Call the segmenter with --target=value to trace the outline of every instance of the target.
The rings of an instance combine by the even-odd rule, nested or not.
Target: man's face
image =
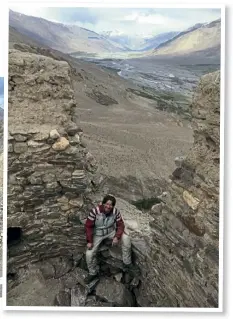
[[[109,213],[111,211],[113,207],[112,202],[113,201],[109,200],[104,204],[104,207],[105,213]]]

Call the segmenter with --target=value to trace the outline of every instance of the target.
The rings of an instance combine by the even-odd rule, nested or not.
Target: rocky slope
[[[171,175],[171,183],[163,199],[164,204],[157,204],[152,211],[152,216],[156,219],[150,223],[151,229],[149,245],[150,251],[144,278],[137,297],[142,305],[197,307],[218,307],[219,253],[219,177],[220,113],[220,73],[216,72],[205,76],[201,80],[193,98],[192,109],[194,132],[194,144],[187,156],[176,160],[177,168]]]
[[[170,32],[162,33],[157,35],[153,37],[147,38],[145,39],[144,46],[141,48],[139,49],[144,51],[154,49],[163,43],[168,41],[175,37],[175,36],[180,33],[176,31],[172,31]]]
[[[187,55],[199,55],[205,57],[217,57],[220,61],[220,55],[221,33],[221,21],[220,19],[207,24],[201,25],[196,28],[182,32],[170,40],[163,43],[154,50],[148,55],[154,56],[168,55],[172,56]]]
[[[124,272],[119,252],[103,245],[100,256],[102,275],[101,280],[92,286],[85,286],[83,280],[86,276],[84,223],[88,209],[100,199],[103,189],[99,188],[101,178],[96,172],[96,161],[84,145],[82,130],[72,120],[74,111],[77,107],[72,84],[72,70],[67,62],[36,54],[11,50],[9,54],[9,89],[8,210],[8,305],[72,306],[175,307],[218,307],[218,238],[219,216],[218,206],[219,184],[219,87],[220,77],[218,72],[203,77],[195,94],[192,105],[194,132],[194,145],[185,158],[176,159],[177,168],[171,175],[171,183],[161,198],[162,203],[154,206],[150,214],[141,212],[121,198],[117,198],[118,206],[121,210],[127,226],[127,232],[132,236],[134,260],[141,269],[141,278],[131,277]]]
[[[122,51],[126,50],[119,44],[115,43],[96,33],[92,31],[73,25],[70,26],[59,23],[56,23],[40,18],[29,16],[19,13],[10,10],[9,19],[9,25],[14,28],[21,33],[32,38],[35,42],[39,42],[43,45],[48,46],[54,49],[59,50],[65,53],[78,52],[96,53],[107,52],[113,52]]]

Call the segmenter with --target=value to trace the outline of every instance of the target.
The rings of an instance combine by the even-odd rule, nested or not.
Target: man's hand
[[[87,243],[87,249],[90,250],[93,248],[93,243]]]
[[[117,237],[114,237],[112,242],[112,246],[116,246],[117,245],[119,241]]]

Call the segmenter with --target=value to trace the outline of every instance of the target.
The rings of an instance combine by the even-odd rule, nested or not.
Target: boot
[[[125,273],[126,272],[127,272],[131,275],[135,277],[138,276],[140,276],[140,270],[138,266],[131,263],[132,264],[124,264]]]
[[[88,274],[88,275],[84,280],[85,284],[88,284],[99,277],[99,274],[98,273],[94,275]]]

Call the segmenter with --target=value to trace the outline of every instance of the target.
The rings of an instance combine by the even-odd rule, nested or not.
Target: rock
[[[200,201],[198,201],[200,200],[192,196],[189,192],[185,190],[183,193],[183,198],[188,205],[194,210],[196,210],[198,207]]]
[[[80,136],[77,134],[76,134],[69,139],[70,143],[71,146],[75,146],[79,144],[80,144],[81,140],[80,141]]]
[[[69,205],[73,207],[78,207],[79,208],[83,207],[84,202],[82,198],[77,198],[79,199],[74,199],[69,201]]]
[[[50,138],[54,140],[58,139],[59,137],[60,139],[60,135],[56,129],[52,130],[51,130],[49,134]]]
[[[123,273],[118,273],[114,275],[114,279],[115,278],[117,282],[121,282],[123,275]]]
[[[73,136],[77,133],[79,129],[77,125],[73,122],[70,122],[68,126],[67,125],[66,130],[68,134],[68,135]]]
[[[89,151],[86,155],[86,157],[87,161],[91,161],[90,162],[94,160],[94,157],[93,156]]]
[[[162,194],[157,197],[157,198],[162,200],[165,201],[168,195],[168,192],[163,192]]]
[[[23,142],[16,142],[13,147],[14,148],[14,152],[17,154],[18,153],[23,153],[27,151],[27,144]]]
[[[41,264],[40,269],[42,274],[45,279],[54,278],[55,276],[55,269],[53,265],[47,261],[43,261],[45,262],[41,262]]]
[[[110,247],[109,252],[111,256],[115,259],[122,260],[122,252],[121,247],[117,246],[115,247]]]
[[[87,278],[88,274],[88,272],[81,268],[77,267],[75,270],[77,281],[79,283],[83,286],[86,287],[86,284],[84,280]]]
[[[57,180],[55,174],[49,173],[46,174],[41,177],[41,178],[44,183],[51,183],[56,181]],[[57,187],[57,184],[56,185]]]
[[[85,178],[85,171],[83,170],[75,170],[72,175],[72,178],[78,179],[82,179]]]
[[[139,278],[134,277],[130,283],[130,286],[134,288],[136,288],[139,284],[140,281]]]
[[[85,306],[86,298],[87,298],[88,290],[84,287],[81,285],[79,284],[75,286],[77,287],[71,289],[71,307],[78,307]]]
[[[56,296],[62,288],[57,280],[53,279],[49,279],[45,280],[40,271],[35,266],[33,267],[27,263],[27,267],[21,268],[23,267],[17,268],[17,284],[8,290],[8,305],[11,306],[15,305],[20,306],[37,306],[41,307],[46,306],[54,306],[55,298]]]
[[[60,137],[59,140],[52,145],[52,148],[57,151],[62,151],[66,149],[69,145],[69,141],[64,137]]]
[[[86,300],[86,302],[85,306],[88,307],[111,307],[113,306],[112,303],[105,302],[97,300],[96,301],[96,297],[94,296],[88,296]]]
[[[136,298],[136,299],[138,306],[143,307],[151,307],[151,304],[147,297],[148,297],[145,291],[144,294],[137,288],[136,287],[133,291]]]
[[[108,278],[101,278],[100,282],[97,284],[96,291],[96,296],[108,302],[110,302],[117,306],[127,307],[131,307],[135,305],[134,304],[133,298],[129,290],[126,289],[124,285]]]
[[[183,162],[184,162],[185,158],[185,156],[180,156],[175,158],[175,163],[177,167],[181,167]]]
[[[78,268],[76,268],[71,271],[65,274],[64,276],[60,277],[60,281],[61,281],[63,287],[67,289],[69,289],[73,288],[78,284],[80,283],[80,269]],[[81,281],[83,285],[83,286],[87,287],[86,286],[84,282],[85,281]]]
[[[163,203],[159,203],[154,205],[153,205],[151,209],[152,214],[160,214],[162,210],[163,205],[161,204]]]
[[[40,132],[38,133],[33,136],[33,140],[38,141],[46,141],[49,137],[49,136],[48,132]]]
[[[72,263],[72,262],[69,258],[63,257],[59,257],[51,259],[48,261],[52,264],[55,269],[55,278],[58,278],[62,276],[71,270],[73,266]]]
[[[27,143],[27,144],[30,149],[30,151],[35,152],[40,152],[50,149],[50,145],[45,144],[40,142],[37,142],[33,140],[29,140]]]
[[[12,144],[8,144],[8,152],[11,153],[14,151],[13,146]]]
[[[116,271],[118,272],[120,270],[124,270],[124,268],[123,261],[121,260],[110,257],[105,260],[103,261],[107,262],[105,263],[111,266],[111,268],[117,269]]]
[[[73,258],[76,268],[78,266],[80,262],[83,257],[83,253],[81,253],[78,251],[76,252],[75,250],[73,253]]]
[[[18,134],[14,135],[14,137],[15,141],[19,142],[23,142],[27,140],[27,136],[19,134]]]
[[[97,278],[95,279],[88,284],[87,283],[86,288],[89,294],[90,293],[95,289],[95,288],[99,281],[99,278]]]
[[[68,307],[72,306],[71,305],[71,294],[68,292],[63,290],[61,291],[56,295],[54,303],[55,306]]]

